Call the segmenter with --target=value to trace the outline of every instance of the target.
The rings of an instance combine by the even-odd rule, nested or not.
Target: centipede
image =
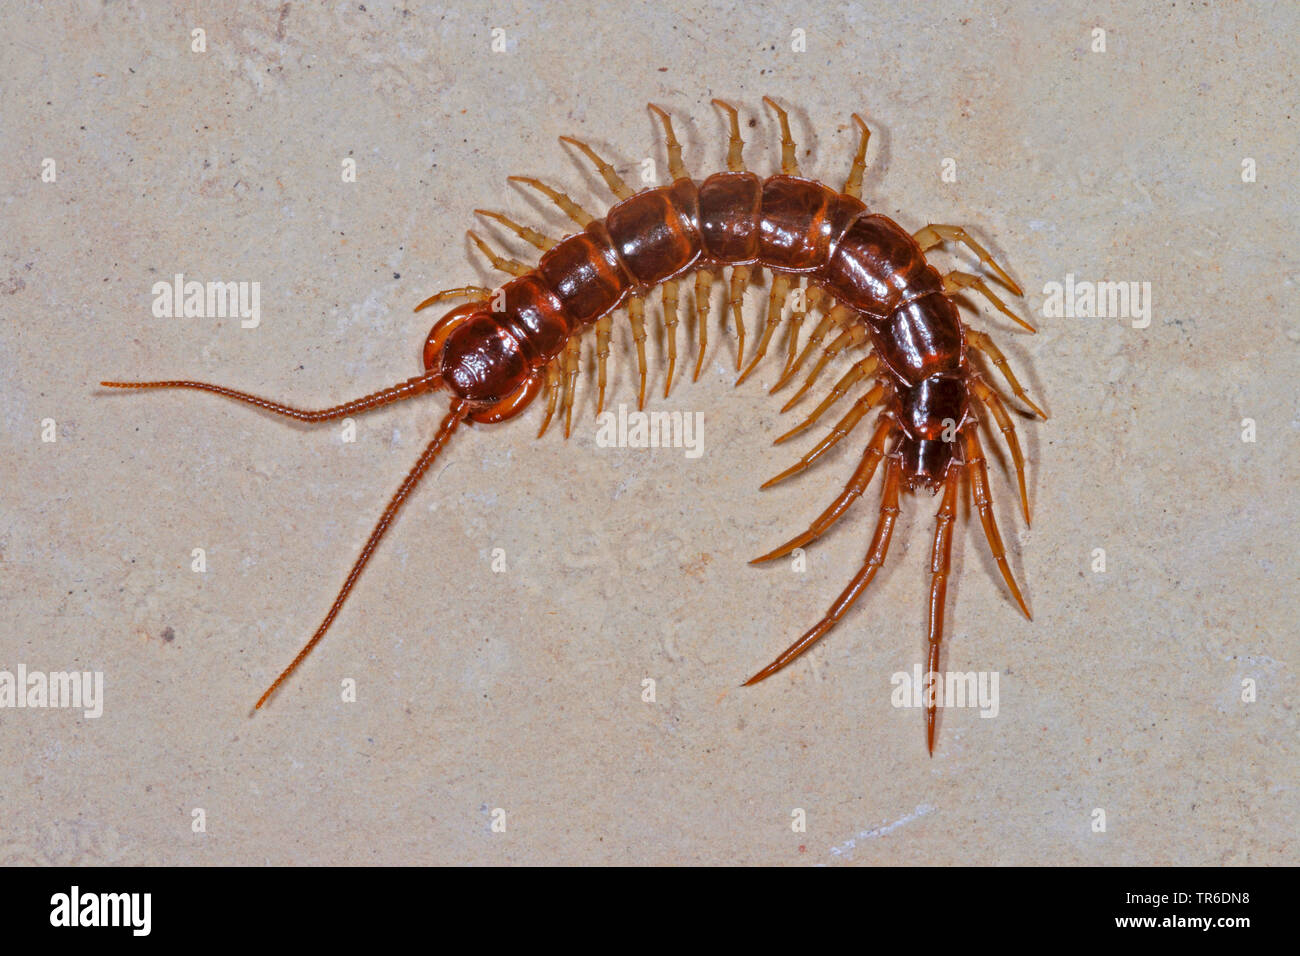
[[[1010,455],[1026,525],[1031,521],[1024,457],[1006,395],[993,386],[990,365],[1029,416],[1048,417],[1028,396],[990,335],[963,322],[958,306],[980,311],[962,293],[974,292],[1029,333],[1037,331],[994,291],[990,278],[1018,297],[1023,290],[964,227],[932,223],[911,234],[861,199],[871,128],[854,112],[857,143],[845,185],[839,190],[802,174],[786,108],[764,96],[781,129],[781,172],[763,179],[744,164],[739,110],[725,100],[712,100],[729,126],[726,168],[698,181],[688,174],[668,111],[647,105],[662,127],[671,183],[634,190],[587,142],[565,135],[559,139],[590,163],[616,199],[602,218],[589,213],[570,196],[532,176],[508,177],[552,203],[578,227],[556,240],[495,210],[474,210],[540,251],[534,266],[496,251],[472,229],[467,236],[508,280],[494,289],[474,284],[441,290],[418,303],[414,312],[463,299],[435,322],[422,347],[423,372],[388,388],[327,408],[307,410],[219,385],[190,380],[103,381],[108,389],[199,389],[307,424],[334,421],[433,393],[448,393],[448,408],[432,437],[384,509],[316,631],[254,704],[260,710],[325,637],[401,509],[460,426],[504,424],[544,400],[538,438],[561,416],[565,438],[570,437],[584,341],[594,331],[596,414],[604,410],[614,317],[625,315],[637,357],[638,409],[645,408],[648,379],[646,301],[656,288],[661,292],[665,399],[671,392],[677,367],[682,284],[693,278],[696,355],[692,380],[698,380],[705,365],[715,283],[725,283],[721,325],[735,335],[737,386],[763,364],[780,327],[786,327],[785,355],[771,393],[804,379],[780,411],[788,412],[811,392],[826,368],[840,356],[853,363],[802,421],[775,440],[780,445],[814,427],[836,404],[848,399],[848,410],[806,454],[762,485],[764,489],[802,474],[873,414],[871,433],[845,486],[808,528],[750,563],[768,563],[818,541],[864,495],[878,472],[882,475],[875,528],[864,562],[821,619],[741,686],[757,685],[801,657],[843,619],[885,563],[904,491],[938,497],[930,565],[927,635],[929,681],[938,675],[959,494],[965,487],[1000,575],[1021,613],[1032,616],[1011,569],[995,517],[988,462],[977,426],[995,424]],[[748,289],[770,273],[766,315],[747,363],[744,300]],[[946,243],[963,245],[980,260],[981,273],[936,269],[926,254]],[[937,702],[932,692],[925,702],[927,750],[934,755]],[[814,315],[818,320],[804,339],[803,324]]]

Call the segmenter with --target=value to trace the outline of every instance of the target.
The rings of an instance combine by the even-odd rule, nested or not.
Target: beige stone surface
[[[1,375],[0,670],[102,672],[103,716],[65,709],[0,709],[0,862],[132,863],[1297,864],[1297,411],[1295,6],[1286,4],[881,3],[607,4],[27,4],[4,1],[0,75],[0,371]],[[933,221],[971,225],[1024,284],[1040,335],[1030,337],[984,306],[970,320],[994,334],[1052,420],[1018,419],[1030,464],[1033,531],[1023,526],[1001,458],[993,475],[1001,525],[1035,620],[1021,619],[963,508],[944,667],[999,674],[999,715],[945,709],[935,757],[926,757],[921,711],[891,707],[891,675],[922,662],[933,499],[907,496],[889,562],[860,604],[808,658],[754,689],[736,686],[814,622],[860,564],[872,529],[876,490],[807,555],[806,572],[745,562],[806,526],[842,486],[858,453],[847,446],[800,479],[761,494],[756,486],[811,445],[770,447],[793,420],[768,393],[776,365],[733,389],[734,341],[716,316],[704,375],[652,407],[705,415],[704,454],[597,446],[590,386],[580,394],[575,436],[534,438],[540,415],[460,433],[397,523],[328,638],[264,712],[249,707],[316,626],[371,526],[446,407],[436,396],[357,418],[353,443],[336,424],[309,429],[200,393],[108,394],[99,379],[192,376],[311,406],[330,404],[411,376],[433,317],[410,308],[437,288],[493,280],[464,237],[483,205],[558,231],[562,219],[504,181],[508,174],[540,174],[601,209],[608,194],[555,137],[587,137],[629,177],[665,160],[646,101],[672,109],[696,176],[723,168],[724,128],[711,96],[742,105],[752,166],[771,171],[780,154],[765,93],[790,103],[805,171],[839,185],[854,147],[853,110],[873,126],[866,197],[911,230]],[[259,283],[261,319],[154,317],[152,286],[173,277]],[[1076,280],[1150,283],[1151,319],[1043,317],[1045,286]],[[635,396],[629,336],[620,324],[612,384],[615,403]],[[663,386],[657,299],[651,308],[652,390]],[[959,248],[933,258],[974,268]]]

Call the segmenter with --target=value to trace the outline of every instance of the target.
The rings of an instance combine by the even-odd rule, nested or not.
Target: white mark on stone
[[[858,841],[865,841],[889,834],[896,829],[919,818],[934,812],[935,808],[927,804],[919,804],[912,813],[906,815],[895,821],[869,829],[861,831],[853,838],[831,848],[831,854],[837,856],[845,855],[857,847]]]

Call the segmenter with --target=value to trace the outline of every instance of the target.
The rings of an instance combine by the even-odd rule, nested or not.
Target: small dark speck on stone
[[[396,279],[400,279],[401,277],[400,273],[396,272],[393,273],[393,278]]]
[[[165,626],[161,633],[161,637],[164,642],[172,642],[175,638],[175,630],[170,626]]]

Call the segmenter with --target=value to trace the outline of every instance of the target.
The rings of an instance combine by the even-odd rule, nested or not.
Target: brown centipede
[[[324,637],[395,516],[461,423],[498,423],[517,416],[542,394],[547,400],[539,437],[561,410],[566,439],[571,429],[583,334],[594,326],[599,414],[603,407],[614,310],[625,307],[637,353],[640,407],[644,407],[647,378],[645,307],[647,293],[661,286],[667,359],[665,397],[670,392],[676,367],[681,282],[693,273],[698,352],[693,377],[699,379],[708,345],[710,293],[722,267],[731,267],[727,300],[737,337],[737,384],[748,378],[765,358],[793,290],[804,292],[804,307],[792,310],[785,361],[773,393],[789,384],[820,348],[821,354],[783,412],[807,394],[831,359],[851,349],[864,352],[805,420],[776,440],[778,444],[808,429],[846,394],[860,392],[847,413],[813,449],[762,487],[799,474],[853,431],[872,409],[880,409],[874,430],[846,487],[807,530],[750,563],[768,562],[816,540],[844,515],[884,464],[876,530],[862,567],[818,623],[744,684],[752,685],[790,664],[830,630],[868,586],[887,556],[902,490],[942,492],[933,541],[928,622],[929,674],[937,674],[960,477],[966,476],[988,545],[1012,596],[1027,618],[1030,613],[1010,569],[994,515],[987,464],[976,429],[983,409],[992,415],[1010,450],[1025,519],[1029,520],[1024,457],[1005,401],[970,360],[974,350],[997,369],[1016,398],[1044,420],[988,335],[961,322],[954,296],[971,289],[1032,332],[976,273],[936,271],[924,254],[945,241],[963,242],[1012,294],[1023,294],[1015,282],[961,226],[931,224],[910,235],[887,216],[870,212],[860,196],[871,129],[854,113],[859,141],[842,191],[801,176],[786,110],[765,96],[780,123],[782,173],[763,179],[745,168],[737,109],[714,99],[730,120],[727,169],[698,182],[687,174],[669,114],[650,104],[664,130],[671,184],[635,191],[586,142],[560,137],[591,161],[618,201],[599,219],[568,196],[532,177],[509,177],[552,200],[579,228],[556,241],[497,212],[478,210],[542,252],[536,267],[496,253],[473,231],[468,236],[510,280],[495,290],[472,285],[437,292],[416,306],[415,312],[456,297],[468,299],[436,322],[423,345],[423,373],[393,386],[328,409],[304,410],[217,385],[187,380],[100,383],[117,389],[186,388],[208,391],[307,423],[334,420],[439,390],[450,392],[450,408],[436,432],[388,504],[316,632],[257,701],[259,709]],[[753,357],[745,366],[744,293],[757,269],[773,272],[767,314]],[[927,745],[933,753],[936,705],[927,701]],[[801,348],[801,323],[814,311],[819,321]]]

